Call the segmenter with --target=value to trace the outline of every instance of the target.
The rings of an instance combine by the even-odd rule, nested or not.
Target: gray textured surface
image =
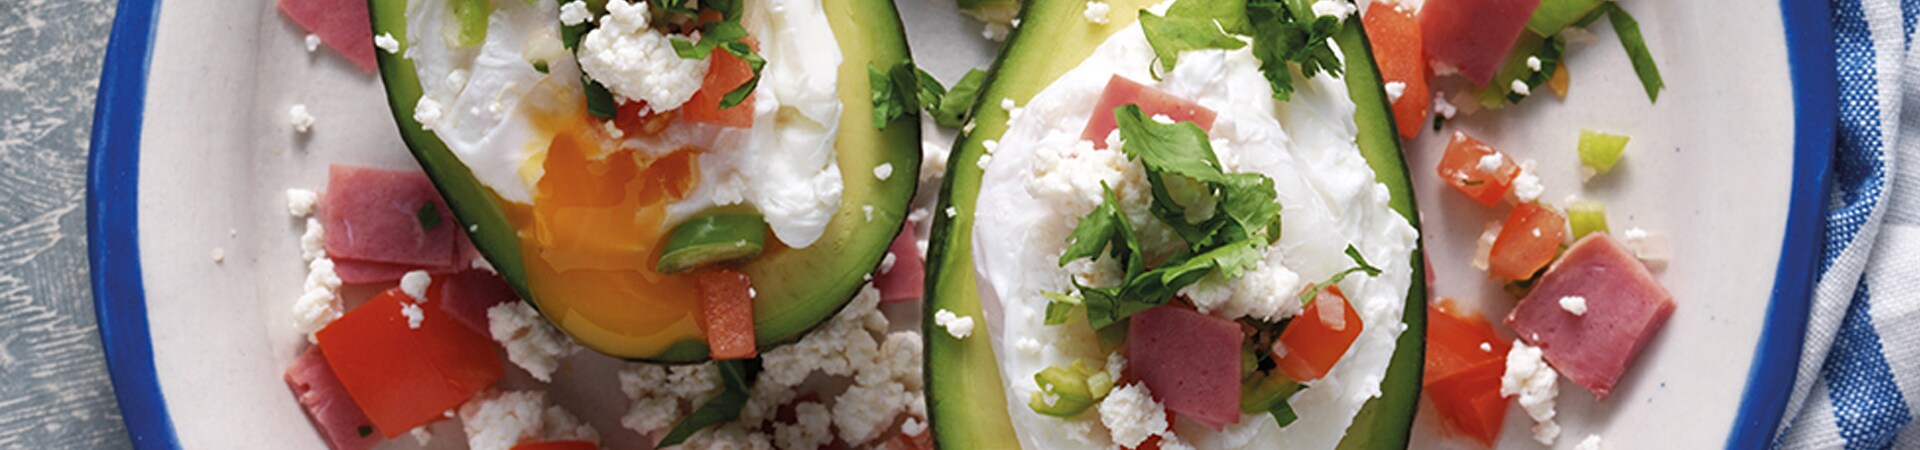
[[[129,446],[106,373],[92,307],[87,268],[84,200],[87,144],[96,85],[115,4],[107,0],[0,0],[0,448],[120,448]]]

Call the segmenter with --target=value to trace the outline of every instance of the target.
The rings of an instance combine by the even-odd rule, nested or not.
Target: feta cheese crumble
[[[651,28],[648,2],[629,3],[623,0],[611,0],[606,5],[607,15],[600,19],[599,26],[585,36],[579,44],[579,64],[586,73],[602,83],[619,99],[644,101],[656,112],[680,108],[700,88],[709,66],[707,60],[682,59],[674,50],[667,35]]]
[[[1404,95],[1406,87],[1405,82],[1396,81],[1385,83],[1384,87],[1389,103],[1394,103]]]
[[[400,53],[400,42],[390,33],[383,33],[374,37],[374,42],[376,47],[390,54]]]
[[[299,218],[307,217],[312,215],[319,199],[318,194],[312,190],[295,188],[297,189],[287,189],[286,194],[289,214],[294,217]]]
[[[420,270],[414,270],[406,273],[400,279],[399,285],[402,290],[416,302],[420,303],[424,303],[428,302],[427,290],[431,283],[431,277],[426,271]]]
[[[317,51],[322,42],[321,38],[314,34],[307,34],[304,39],[305,50],[310,53]]]
[[[1541,350],[1516,339],[1507,356],[1505,371],[1502,375],[1500,393],[1502,397],[1518,397],[1518,403],[1534,421],[1533,431],[1535,440],[1545,445],[1552,445],[1560,433],[1560,426],[1554,421],[1558,373],[1546,364]]]
[[[1510,84],[1510,90],[1514,93],[1522,96],[1526,96],[1530,95],[1530,86],[1523,80],[1515,79]]]
[[[890,179],[890,178],[893,173],[893,167],[891,163],[883,163],[873,168],[873,173],[876,178],[883,181]]]
[[[473,450],[508,450],[525,441],[581,440],[598,443],[599,435],[592,427],[561,407],[550,404],[545,393],[536,391],[484,392],[459,407],[458,416],[467,435],[469,448]]]
[[[1504,158],[1500,155],[1496,153],[1491,153],[1481,157],[1478,161],[1477,167],[1481,172],[1490,174],[1498,171],[1504,162]]]
[[[1582,296],[1566,296],[1561,298],[1557,301],[1560,307],[1567,312],[1575,316],[1584,316],[1588,309],[1586,299]]]
[[[216,263],[220,263],[224,261],[225,257],[225,252],[223,248],[216,247],[211,250],[210,255],[211,259]]]
[[[1088,22],[1103,25],[1110,23],[1110,21],[1107,17],[1111,10],[1110,5],[1103,1],[1096,0],[1086,1],[1083,12],[1083,16]]]
[[[401,303],[401,314],[407,318],[408,328],[415,330],[420,328],[424,320],[424,312],[416,303],[406,302]]]
[[[1435,96],[1433,100],[1433,111],[1445,119],[1451,119],[1456,115],[1458,111],[1457,107],[1452,104],[1442,96]]]
[[[310,114],[307,108],[304,104],[294,104],[289,109],[289,123],[297,133],[305,133],[309,132],[315,123],[315,117]]]
[[[987,23],[984,27],[982,33],[983,38],[997,42],[1001,41],[1005,41],[1011,32],[1011,28],[1008,24],[994,23]]]
[[[1575,450],[1601,450],[1603,447],[1602,439],[1597,435],[1589,435],[1575,446]]]
[[[1535,173],[1533,160],[1522,163],[1520,173],[1513,179],[1512,186],[1513,195],[1521,202],[1532,202],[1538,200],[1545,190],[1540,179]]]
[[[1533,72],[1540,72],[1542,69],[1542,61],[1536,56],[1529,56],[1526,61],[1526,66]]]
[[[941,309],[935,312],[934,321],[936,325],[944,328],[948,334],[957,339],[963,339],[971,335],[975,325],[974,318],[967,316],[960,316],[949,310],[945,309]]]
[[[560,6],[560,20],[565,25],[577,25],[592,21],[594,18],[587,5],[581,0],[575,0],[567,3]]]
[[[490,336],[497,342],[501,343],[507,352],[509,360],[526,371],[540,382],[550,382],[552,374],[558,369],[558,360],[576,352],[578,347],[539,316],[538,312],[524,301],[514,301],[493,306],[487,310]]]
[[[435,126],[444,115],[443,109],[438,102],[428,97],[423,96],[417,101],[413,114],[414,120],[420,125],[423,130],[433,130]]]
[[[1165,408],[1151,397],[1149,390],[1144,384],[1136,382],[1113,390],[1097,407],[1101,423],[1107,427],[1111,433],[1113,442],[1123,447],[1137,447],[1148,438],[1154,435],[1168,434],[1169,427]]]
[[[1312,11],[1316,17],[1332,17],[1343,21],[1356,12],[1358,7],[1344,0],[1317,0],[1312,5]]]

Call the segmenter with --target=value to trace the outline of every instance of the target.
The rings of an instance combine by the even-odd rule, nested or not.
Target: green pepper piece
[[[1041,392],[1035,392],[1030,399],[1029,406],[1038,413],[1058,417],[1070,417],[1080,414],[1094,405],[1095,399],[1088,384],[1087,376],[1074,370],[1064,369],[1057,366],[1051,366],[1034,375],[1035,380],[1041,388]],[[1050,395],[1054,400],[1050,405],[1046,400]]]
[[[1604,204],[1596,201],[1583,201],[1573,201],[1569,206],[1568,216],[1574,240],[1577,240],[1593,232],[1605,233],[1609,231],[1606,216],[1606,210]]]
[[[1250,414],[1269,412],[1275,405],[1283,403],[1295,393],[1302,389],[1302,385],[1281,374],[1275,373],[1258,379],[1246,381],[1243,385],[1240,406],[1243,413]]]
[[[722,213],[693,218],[678,226],[670,233],[655,269],[662,273],[674,273],[709,264],[749,259],[759,254],[765,246],[766,223],[758,213]]]
[[[1624,148],[1629,141],[1629,137],[1588,130],[1581,130],[1578,142],[1578,154],[1582,165],[1597,175],[1608,173],[1622,156]]]

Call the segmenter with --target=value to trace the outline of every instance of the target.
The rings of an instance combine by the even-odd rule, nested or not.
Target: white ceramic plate
[[[377,79],[327,51],[306,53],[299,30],[268,3],[195,0],[122,0],[96,111],[88,209],[95,294],[113,380],[130,433],[142,448],[318,448],[322,445],[280,378],[300,343],[288,311],[304,275],[296,244],[301,225],[285,213],[283,190],[321,186],[329,163],[414,168],[398,137]],[[1832,43],[1824,2],[1631,2],[1669,86],[1656,105],[1648,103],[1609,27],[1597,26],[1597,40],[1573,47],[1568,58],[1574,81],[1570,98],[1534,98],[1518,108],[1450,123],[1514,155],[1537,160],[1550,202],[1572,195],[1607,201],[1614,228],[1637,226],[1671,235],[1676,258],[1659,276],[1675,294],[1679,308],[1605,404],[1575,387],[1562,388],[1560,415],[1569,446],[1591,433],[1603,435],[1613,448],[1755,447],[1769,441],[1790,385],[1804,323],[1817,230],[1811,218],[1820,210],[1834,115]],[[1430,132],[1406,145],[1419,196],[1436,295],[1457,297],[1483,311],[1505,312],[1509,299],[1467,264],[1482,223],[1499,218],[1444,187],[1432,171],[1445,141]],[[978,38],[979,25],[951,10],[948,0],[898,0],[921,63],[946,82],[989,63],[995,48]],[[552,389],[620,448],[638,439],[616,423],[622,404],[606,358],[576,357]],[[1583,127],[1632,135],[1623,168],[1590,184],[1579,183],[1573,141]],[[1502,447],[1530,448],[1527,418],[1516,409],[1509,413]],[[319,119],[311,134],[294,134],[287,122],[287,109],[301,102]],[[1429,418],[1416,427],[1416,447],[1437,445]]]

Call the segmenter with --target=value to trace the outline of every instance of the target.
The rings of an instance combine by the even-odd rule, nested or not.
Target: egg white
[[[1093,196],[1036,195],[1043,157],[1100,157],[1078,138],[1110,76],[1117,74],[1197,102],[1219,113],[1209,137],[1228,171],[1256,171],[1274,178],[1282,209],[1283,236],[1268,254],[1268,262],[1287,266],[1307,282],[1321,280],[1353,264],[1342,252],[1350,243],[1384,271],[1379,277],[1350,276],[1342,285],[1366,327],[1346,356],[1325,376],[1290,400],[1300,419],[1283,430],[1266,414],[1248,415],[1219,433],[1182,419],[1175,424],[1180,439],[1199,448],[1333,448],[1364,401],[1377,396],[1397,337],[1405,327],[1401,308],[1411,281],[1410,257],[1418,233],[1388,206],[1389,195],[1358,151],[1352,103],[1341,80],[1325,75],[1299,80],[1291,102],[1260,101],[1272,95],[1249,49],[1183,52],[1176,68],[1156,83],[1148,70],[1155,57],[1137,24],[1116,33],[1081,64],[1041,91],[1017,114],[993,151],[981,184],[973,235],[994,237],[973,240],[979,286],[1016,434],[1026,448],[1110,448],[1112,444],[1094,411],[1069,420],[1040,415],[1026,405],[1036,388],[1032,375],[1049,366],[1066,366],[1077,358],[1097,364],[1107,359],[1091,329],[1080,319],[1055,327],[1042,324],[1047,292],[1069,291],[1069,273],[1056,264],[1075,222],[1096,205]],[[1114,185],[1126,204],[1144,205],[1145,189],[1135,162],[1130,169],[1089,173]],[[1142,239],[1152,246],[1158,232],[1148,221]],[[1129,214],[1137,224],[1151,220],[1137,207]],[[1083,153],[1061,152],[1079,145]]]
[[[648,159],[692,145],[705,150],[697,157],[702,180],[687,197],[670,205],[663,227],[671,227],[690,217],[718,206],[747,204],[762,213],[775,236],[789,247],[807,247],[819,238],[839,204],[844,183],[835,162],[835,139],[841,114],[837,75],[842,56],[819,0],[770,0],[746,2],[742,23],[759,43],[759,52],[768,61],[754,96],[754,125],[749,129],[735,129],[678,121],[656,137],[625,136],[621,148],[635,149],[637,158]],[[543,119],[576,113],[582,101],[578,63],[560,47],[558,9],[555,0],[494,0],[485,42],[473,48],[456,48],[445,32],[454,20],[445,0],[409,0],[406,56],[412,60],[424,90],[423,99],[441,106],[442,115],[427,125],[476,176],[504,200],[531,205],[535,187],[543,173],[538,162],[556,132],[536,125]],[[537,72],[530,61],[548,61],[548,73]]]

